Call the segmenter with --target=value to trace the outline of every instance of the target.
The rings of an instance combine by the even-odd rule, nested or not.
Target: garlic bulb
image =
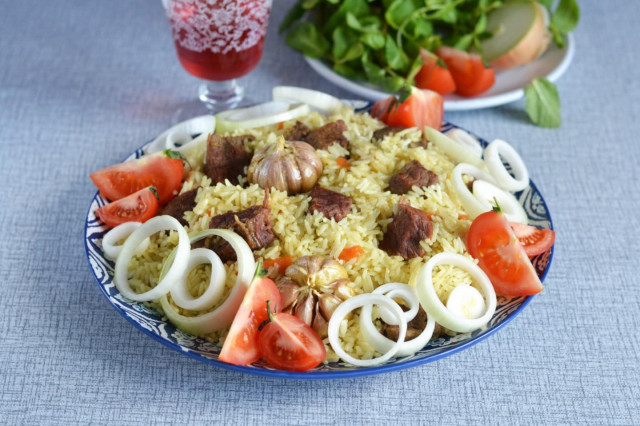
[[[328,322],[336,308],[345,300],[353,296],[353,290],[348,286],[349,280],[346,270],[338,261],[322,256],[305,256],[297,259],[286,271],[285,275],[279,278],[276,283],[282,297],[283,312],[293,314],[308,324],[323,338],[327,337]]]
[[[249,182],[256,183],[265,189],[274,188],[292,194],[309,191],[315,185],[323,170],[322,162],[311,145],[297,141],[289,142],[280,137],[276,143],[267,145],[255,153],[249,165],[247,175]]]

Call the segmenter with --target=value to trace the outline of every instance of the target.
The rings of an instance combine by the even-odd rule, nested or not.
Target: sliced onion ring
[[[140,222],[131,221],[120,224],[107,232],[102,239],[102,248],[106,258],[111,260],[115,260],[122,249],[122,245],[116,245],[117,242],[128,237],[136,229],[141,226]],[[147,236],[136,249],[134,253],[136,255],[141,253],[146,250],[150,242],[149,238]]]
[[[177,143],[184,146],[192,140],[192,135],[207,134],[214,131],[216,124],[216,118],[210,115],[206,115],[197,117],[179,123],[165,131],[161,134],[145,148],[145,153],[148,154],[159,152],[169,149],[175,150],[178,149]]]
[[[472,152],[470,150],[446,135],[426,125],[423,131],[426,138],[441,150],[455,163],[467,163],[472,165],[481,170],[486,170],[486,166],[483,160]]]
[[[367,305],[362,307],[360,315],[360,326],[362,331],[370,345],[374,347],[378,352],[384,353],[390,350],[396,343],[380,333],[373,323],[371,315],[372,313],[372,305]],[[403,312],[404,320],[408,322],[412,320],[418,312],[419,306],[419,302],[414,289],[409,285],[397,283],[390,283],[381,286],[375,289],[372,294],[384,294],[387,298],[400,297],[411,306],[408,312]],[[413,354],[425,347],[433,335],[436,322],[430,315],[428,315],[426,327],[418,336],[413,339],[403,342],[397,351],[396,355],[401,356],[405,356]],[[380,305],[379,310],[381,317],[386,323],[395,325],[396,320],[390,321],[384,316],[390,312],[385,308]]]
[[[180,279],[185,272],[188,264],[190,248],[189,237],[183,226],[174,218],[167,215],[153,217],[132,232],[125,242],[116,260],[113,280],[120,293],[127,298],[136,301],[150,301],[160,298],[170,291],[171,287]],[[161,278],[155,287],[143,293],[138,294],[130,287],[128,276],[128,268],[137,248],[145,239],[158,232],[168,230],[174,230],[178,232],[179,240],[171,266]]]
[[[239,129],[250,129],[269,125],[293,119],[308,114],[310,111],[308,104],[298,103],[292,104],[282,101],[272,101],[265,103],[250,107],[226,111],[217,114],[216,133],[223,133],[230,132]]]
[[[495,182],[492,176],[472,165],[465,163],[460,163],[453,169],[452,178],[454,189],[459,198],[460,202],[471,219],[474,219],[481,214],[492,209],[484,204],[469,191],[469,189],[462,179],[462,175],[465,174],[469,175],[476,179],[485,180],[491,182]]]
[[[527,214],[515,196],[493,184],[482,180],[477,180],[473,182],[473,194],[478,201],[483,205],[486,211],[492,210],[495,204],[494,197],[497,201],[500,208],[509,221],[518,223],[527,224],[528,220]]]
[[[309,89],[291,86],[277,86],[273,88],[272,94],[274,101],[291,101],[305,103],[322,113],[331,114],[338,112],[341,108],[343,104],[338,98],[325,93]]]
[[[462,146],[466,148],[475,155],[479,158],[481,158],[483,153],[483,149],[481,144],[476,138],[466,131],[460,128],[453,128],[444,134]]]
[[[226,278],[226,271],[222,262],[216,253],[209,249],[203,248],[191,249],[187,270],[176,286],[174,286],[170,292],[172,298],[175,304],[184,309],[193,310],[205,310],[211,308],[221,297],[224,291]],[[209,285],[205,291],[199,297],[194,298],[188,289],[187,280],[188,273],[194,268],[203,264],[211,264],[211,273]]]
[[[207,334],[224,328],[230,325],[253,278],[256,267],[255,259],[251,250],[243,238],[231,231],[223,229],[208,229],[191,236],[191,244],[209,236],[218,236],[226,240],[236,252],[238,265],[238,275],[234,286],[225,301],[213,311],[197,316],[184,316],[170,303],[166,295],[160,299],[162,308],[169,321],[177,327],[186,332],[199,335]],[[163,266],[162,277],[170,258],[170,256]]]
[[[477,265],[467,258],[458,254],[443,252],[434,256],[420,269],[416,283],[416,291],[419,300],[429,317],[433,317],[436,322],[450,330],[457,332],[468,332],[476,330],[487,324],[495,312],[497,301],[494,289],[488,277]],[[452,265],[464,270],[470,274],[473,280],[481,289],[487,304],[486,310],[482,316],[476,319],[463,318],[449,311],[437,296],[433,283],[432,272],[434,267],[442,264]]]
[[[489,171],[500,187],[508,191],[515,192],[525,189],[529,184],[529,173],[522,159],[515,149],[510,144],[503,140],[499,139],[495,139],[484,149],[484,160]],[[502,161],[501,156],[507,161],[513,170],[514,178],[505,167]]]
[[[407,328],[407,324],[404,318],[402,310],[398,304],[390,298],[379,294],[366,293],[352,297],[341,303],[336,309],[329,320],[328,331],[328,335],[329,341],[334,351],[342,360],[356,366],[372,366],[381,364],[387,361],[397,353],[405,339]],[[341,346],[339,334],[340,324],[347,314],[355,309],[373,304],[386,307],[393,313],[399,325],[399,339],[389,350],[379,357],[366,360],[357,359],[347,354]]]

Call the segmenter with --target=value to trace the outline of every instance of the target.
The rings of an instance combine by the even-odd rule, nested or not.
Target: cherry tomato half
[[[101,207],[96,210],[96,215],[106,224],[110,227],[114,227],[126,222],[132,221],[143,222],[155,216],[159,206],[158,197],[154,188],[148,187],[140,190],[128,196]]]
[[[320,364],[326,358],[326,349],[318,334],[308,325],[298,317],[285,313],[279,313],[270,317],[270,322],[265,325],[258,337],[258,343],[263,359],[273,367],[284,370],[297,371],[306,371]]]
[[[534,226],[511,222],[510,225],[519,241],[522,245],[529,258],[545,252],[551,248],[555,241],[555,231],[548,229],[539,229]]]
[[[157,189],[160,205],[163,205],[174,197],[179,192],[183,174],[183,160],[176,158],[170,158],[165,153],[160,154],[148,155],[141,158],[114,165],[97,171],[89,176],[103,196],[111,201],[116,201],[149,186],[153,186]]]
[[[507,296],[519,296],[532,295],[540,292],[544,288],[523,247],[503,214],[495,211],[491,211],[479,215],[471,224],[467,237],[467,249],[472,256],[479,261],[479,266],[487,275],[491,281],[497,293]]]
[[[472,97],[483,93],[493,86],[495,82],[495,73],[493,69],[485,65],[481,57],[476,54],[470,54],[464,51],[450,47],[442,46],[436,53],[446,64],[455,82],[456,88],[455,93],[467,97]]]
[[[219,356],[221,361],[237,365],[248,365],[258,360],[261,355],[258,345],[258,338],[259,326],[268,319],[267,308],[267,301],[271,301],[271,307],[280,308],[281,304],[281,297],[278,289],[272,280],[259,274],[249,287],[235,316]]]

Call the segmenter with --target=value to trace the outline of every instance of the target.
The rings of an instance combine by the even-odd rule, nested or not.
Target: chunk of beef
[[[439,183],[438,175],[430,171],[423,167],[421,163],[416,160],[413,160],[407,164],[390,179],[389,186],[390,191],[395,194],[405,194],[411,190],[412,186],[422,187],[426,187]]]
[[[427,315],[421,305],[416,315],[407,325],[405,341],[411,340],[419,336],[425,328],[427,324]],[[397,341],[399,336],[399,325],[392,325],[384,323],[381,333],[386,337],[394,341]],[[409,310],[401,305],[401,306],[404,311]]]
[[[402,199],[398,205],[397,211],[393,216],[393,221],[389,224],[382,240],[380,244],[380,248],[389,254],[402,256],[405,260],[417,257],[423,257],[424,251],[420,245],[420,241],[431,238],[433,231],[433,225],[424,211],[410,206],[408,201]]]
[[[249,165],[252,157],[251,153],[243,146],[246,142],[256,139],[251,135],[246,135],[231,137],[222,137],[215,133],[208,136],[207,147],[204,168],[204,173],[211,179],[213,183],[223,182],[227,179],[234,184],[238,184],[238,177],[244,173],[244,168]]]
[[[311,145],[316,149],[328,149],[332,144],[336,143],[340,144],[343,148],[347,148],[348,144],[348,140],[342,133],[348,129],[343,120],[338,120],[335,122],[328,123],[312,131],[306,136],[305,141]]]
[[[254,250],[265,247],[273,242],[275,238],[270,221],[270,210],[268,206],[268,191],[263,206],[252,206],[247,209],[236,212],[231,211],[215,216],[211,219],[209,227],[212,229],[218,228],[229,229],[241,236],[248,244],[251,249]],[[206,239],[205,245],[216,252],[222,261],[236,261],[236,256],[235,252],[228,242],[220,238]]]
[[[352,203],[352,199],[348,196],[339,193],[316,185],[310,193],[311,201],[308,211],[312,213],[317,211],[323,214],[326,218],[333,219],[338,222],[344,218],[350,211]]]
[[[376,141],[381,141],[385,137],[388,135],[394,134],[406,129],[406,127],[400,126],[387,126],[373,132],[372,139],[372,140]]]
[[[196,204],[195,200],[197,195],[198,187],[197,187],[175,197],[164,206],[162,208],[159,215],[168,215],[177,219],[183,226],[187,226],[188,224],[184,217],[184,212],[193,210]]]
[[[295,125],[285,131],[284,136],[285,140],[290,141],[305,141],[306,138],[310,131],[310,129],[303,123],[299,121],[296,121]]]

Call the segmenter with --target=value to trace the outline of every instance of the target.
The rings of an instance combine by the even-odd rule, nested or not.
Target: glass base
[[[234,108],[238,106],[243,99],[244,93],[244,89],[238,85],[235,79],[222,82],[207,82],[200,85],[199,90],[199,98],[210,112],[214,113]]]

